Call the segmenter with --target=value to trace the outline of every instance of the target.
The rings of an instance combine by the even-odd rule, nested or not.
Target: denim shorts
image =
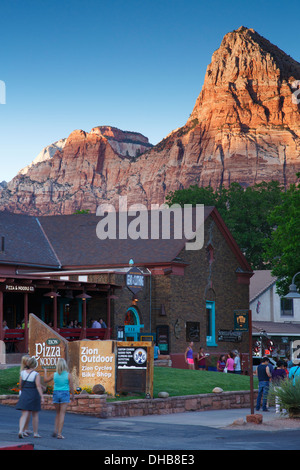
[[[53,402],[54,404],[65,403],[69,403],[70,401],[70,393],[69,391],[59,390],[54,390],[53,393]]]

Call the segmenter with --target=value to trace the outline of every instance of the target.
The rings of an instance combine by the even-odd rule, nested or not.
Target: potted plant
[[[279,405],[281,409],[284,409],[288,413],[290,418],[300,418],[300,380],[297,380],[294,385],[292,380],[287,379],[280,382],[280,386],[272,386],[270,392],[270,396],[276,398]]]

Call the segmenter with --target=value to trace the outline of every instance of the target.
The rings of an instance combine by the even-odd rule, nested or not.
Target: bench
[[[16,344],[20,344],[19,342],[24,339],[24,329],[5,329],[4,332],[4,336],[3,340],[7,345],[7,352],[11,352],[16,350],[15,349]]]
[[[5,329],[4,332],[4,341],[6,342],[10,342],[14,343],[20,340],[20,339],[24,339],[24,329]]]
[[[82,329],[80,328],[60,328],[58,331],[59,334],[63,337],[69,341],[73,341],[80,340],[82,332]]]
[[[86,331],[86,335],[84,339],[83,336],[83,329],[81,328],[59,328],[58,333],[63,337],[69,341],[75,341],[83,339],[97,340],[101,340],[109,338],[108,337],[109,330],[106,328],[87,328]]]
[[[106,328],[87,328],[86,331],[86,337],[87,339],[96,340],[102,340],[107,339],[108,329]]]

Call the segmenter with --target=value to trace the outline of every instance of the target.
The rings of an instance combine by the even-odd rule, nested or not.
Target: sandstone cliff
[[[147,139],[137,133],[127,133],[127,138],[119,130],[104,126],[95,128],[89,133],[79,130],[70,134],[63,147],[51,157],[28,168],[26,174],[19,174],[4,188],[0,189],[0,209],[39,214],[73,213],[77,209],[90,209],[93,213],[101,202],[107,201],[117,205],[119,195],[127,195],[129,204],[136,202],[147,204],[164,202],[166,193],[193,184],[216,187],[236,181],[246,186],[263,181],[277,180],[286,186],[296,180],[295,173],[300,170],[300,106],[295,98],[295,82],[300,79],[300,64],[253,30],[243,27],[225,35],[219,49],[214,53],[207,69],[203,86],[190,117],[185,126],[172,132],[151,150]],[[130,147],[138,142],[141,147]]]
[[[67,139],[62,140],[59,148],[56,142],[42,151],[32,164],[24,169],[0,191],[0,198],[1,210],[6,209],[13,212],[20,212],[34,215],[41,214],[70,214],[77,210],[88,209],[93,213],[101,201],[109,198],[110,192],[114,192],[119,189],[121,193],[125,188],[120,187],[120,182],[130,167],[130,161],[137,155],[152,147],[147,138],[138,133],[126,132],[108,126],[92,128],[90,134],[80,130],[73,131]]]

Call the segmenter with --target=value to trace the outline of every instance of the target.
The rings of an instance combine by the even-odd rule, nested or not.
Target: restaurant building
[[[109,328],[109,336],[113,339],[137,340],[152,339],[158,343],[162,354],[183,353],[188,342],[194,341],[194,352],[201,346],[209,353],[217,354],[237,349],[242,353],[248,353],[248,334],[234,335],[234,312],[249,310],[249,282],[253,272],[215,207],[204,207],[204,244],[200,250],[188,250],[185,238],[133,239],[129,238],[99,239],[97,235],[98,215],[90,214],[34,217],[4,212],[0,213],[0,235],[2,242],[0,257],[0,319],[7,322],[8,328],[16,328],[30,311],[59,330],[73,321],[82,323],[84,307],[87,328],[92,321],[102,318]],[[136,278],[141,280],[135,287],[128,284],[133,267],[136,271]],[[3,337],[2,321],[0,333]],[[86,294],[85,300],[79,297]]]

